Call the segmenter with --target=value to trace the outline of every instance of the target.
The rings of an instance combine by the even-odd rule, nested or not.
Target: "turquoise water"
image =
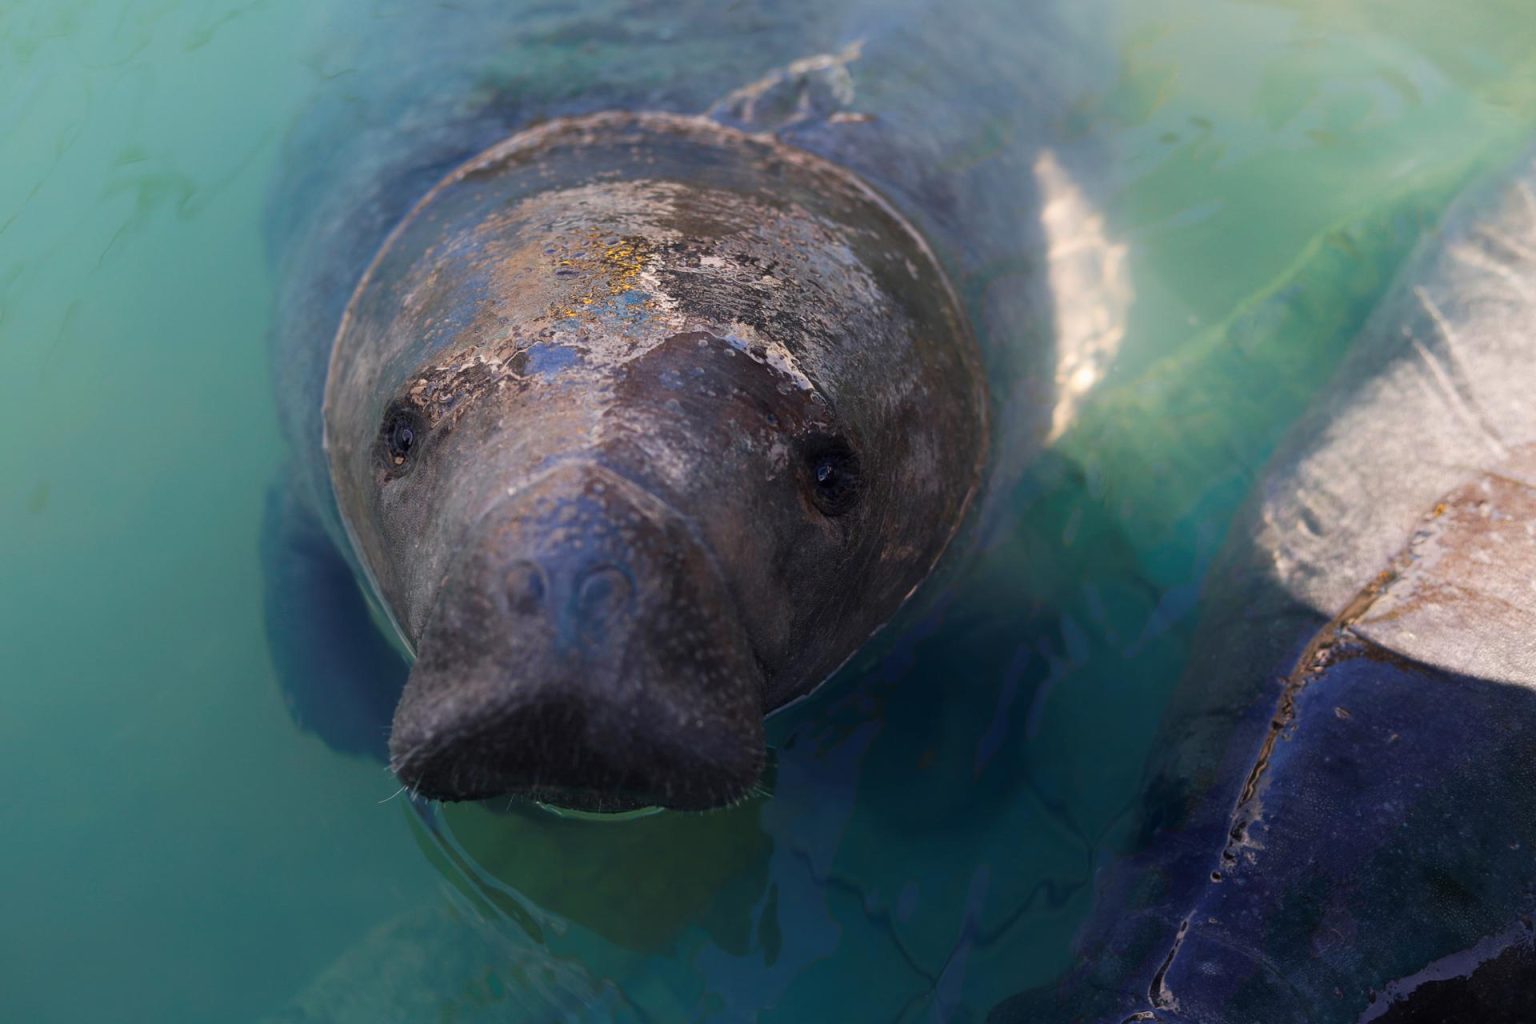
[[[1187,657],[1203,572],[1270,447],[1326,375],[1415,238],[1463,181],[1509,156],[1536,125],[1536,22],[1517,0],[1489,0],[1449,21],[1433,1],[1121,2],[1102,28],[1115,61],[1061,129],[1101,136],[1106,164],[1091,207],[1061,206],[1098,252],[1086,271],[1064,257],[1058,284],[1106,304],[1089,381],[1047,452],[1008,497],[1007,525],[940,615],[880,642],[817,696],[772,721],[780,765],[773,796],[723,814],[595,823],[463,808],[417,813],[378,765],[337,756],[290,724],[265,649],[256,545],[263,497],[284,459],[265,366],[275,287],[263,247],[264,202],[298,111],[315,96],[347,85],[315,39],[316,3],[23,1],[0,6],[0,434],[0,766],[9,782],[0,798],[0,1021],[515,1020],[590,1019],[963,1020],[1068,966],[1072,932],[1091,906],[1091,873],[1125,836],[1160,706]],[[356,0],[335,7],[339,24],[371,16]]]

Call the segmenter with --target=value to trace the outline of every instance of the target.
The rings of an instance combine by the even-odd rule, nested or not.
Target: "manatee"
[[[893,617],[1001,477],[1028,460],[1052,425],[1052,312],[1043,281],[1035,166],[1090,69],[1072,56],[1071,29],[1046,8],[1026,19],[991,6],[784,3],[749,12],[712,4],[629,5],[592,0],[555,11],[474,0],[450,11],[387,3],[322,62],[352,76],[348,88],[325,94],[295,127],[271,209],[280,305],[273,367],[293,465],[270,499],[264,542],[273,657],[294,715],[339,750],[382,755],[413,794],[452,801],[513,795],[578,809],[710,808],[738,801],[759,786],[766,760],[762,717],[811,691]]]
[[[1134,850],[1099,876],[1096,911],[1079,937],[1079,967],[1054,985],[1020,994],[992,1011],[993,1021],[1333,1022],[1522,1021],[1536,1019],[1536,451],[1536,160],[1534,149],[1505,174],[1466,193],[1414,253],[1328,386],[1281,446],[1236,524],[1210,580],[1194,656],[1166,714]]]

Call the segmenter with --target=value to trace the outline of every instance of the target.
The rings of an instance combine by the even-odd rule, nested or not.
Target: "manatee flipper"
[[[1536,156],[1533,150],[1505,180],[1461,200],[1408,266],[1334,380],[1273,460],[1212,575],[1194,656],[1174,698],[1154,760],[1137,851],[1101,876],[1098,908],[1080,942],[1082,966],[1057,985],[1020,995],[993,1012],[993,1021],[1308,1022],[1528,1021],[1536,1018],[1536,476],[1536,405],[1528,398],[1536,370]]]
[[[408,665],[377,628],[351,570],[318,519],[287,485],[278,484],[269,489],[259,547],[265,575],[264,608],[268,640],[275,671],[288,709],[296,723],[337,751],[387,760],[387,743],[392,714],[408,673]]]

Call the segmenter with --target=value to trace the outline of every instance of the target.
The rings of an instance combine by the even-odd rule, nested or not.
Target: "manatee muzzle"
[[[741,798],[759,779],[765,755],[762,725],[764,679],[736,605],[708,548],[675,511],[624,477],[592,462],[563,463],[497,504],[476,522],[447,576],[418,645],[418,658],[395,715],[390,741],[391,766],[403,782],[422,796],[453,801],[514,794],[581,810],[622,810],[645,805],[700,810]]]

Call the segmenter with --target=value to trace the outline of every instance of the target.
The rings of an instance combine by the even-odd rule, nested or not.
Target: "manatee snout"
[[[744,796],[758,780],[764,760],[763,676],[721,572],[686,520],[645,490],[608,469],[590,463],[563,465],[498,503],[474,525],[447,577],[418,646],[418,659],[395,716],[390,745],[392,766],[403,782],[425,797],[457,800],[516,794],[573,808],[607,810],[653,805],[684,809],[716,806]]]

